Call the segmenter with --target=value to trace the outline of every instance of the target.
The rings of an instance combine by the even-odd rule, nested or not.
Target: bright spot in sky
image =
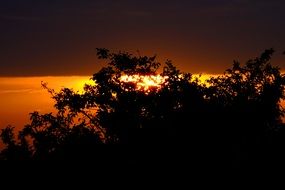
[[[120,81],[127,83],[134,83],[136,87],[136,90],[142,90],[147,92],[151,89],[160,89],[162,84],[164,84],[168,78],[167,76],[155,75],[125,75],[120,77]],[[209,85],[207,81],[209,79],[212,77],[216,77],[220,75],[199,74],[193,74],[192,76],[192,80],[198,79],[198,83],[201,84]],[[182,74],[181,76],[178,77],[182,77]]]
[[[167,77],[164,77],[160,75],[123,75],[125,76],[121,76],[120,80],[123,82],[128,83],[135,83],[136,86],[136,90],[141,90],[148,91],[153,88],[155,89],[159,89],[164,82],[165,84],[165,80],[166,82]]]

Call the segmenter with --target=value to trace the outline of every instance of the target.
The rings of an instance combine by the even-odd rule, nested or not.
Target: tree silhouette
[[[243,154],[243,157],[251,157],[253,162],[258,162],[262,156],[260,152],[264,151],[265,143],[272,137],[271,134],[280,127],[282,122],[281,119],[284,113],[284,111],[279,102],[284,98],[284,75],[280,74],[280,69],[271,65],[270,60],[273,53],[273,49],[269,49],[253,60],[250,60],[242,67],[239,62],[235,61],[232,68],[227,70],[225,74],[219,77],[213,78],[209,81],[211,85],[208,89],[208,97],[214,106],[216,110],[220,110],[220,112],[216,112],[215,118],[219,120],[220,125],[223,126],[222,131],[229,131],[224,135],[231,138],[227,139],[230,144],[235,147],[236,154]],[[256,156],[249,156],[252,154]],[[236,155],[233,157],[240,157]]]
[[[174,160],[200,164],[208,166],[218,163],[228,166],[249,166],[255,161],[263,162],[279,151],[285,145],[282,119],[284,111],[279,102],[284,98],[284,91],[285,79],[279,68],[271,65],[270,60],[274,51],[270,49],[265,51],[261,56],[247,62],[242,66],[239,62],[235,61],[232,68],[227,70],[223,75],[209,79],[207,85],[201,83],[189,73],[180,72],[169,60],[164,64],[162,70],[158,70],[162,65],[156,61],[156,56],[136,56],[126,52],[111,53],[108,49],[97,49],[98,58],[108,61],[107,66],[95,73],[91,79],[95,81],[95,85],[85,85],[84,92],[80,93],[64,87],[60,92],[56,92],[43,83],[43,87],[50,93],[56,102],[55,108],[59,111],[55,114],[46,114],[42,115],[37,112],[31,114],[31,121],[19,134],[18,139],[15,139],[12,126],[1,131],[1,138],[6,147],[1,153],[1,159],[81,159],[79,158],[90,159],[106,163],[114,162],[149,161]],[[138,86],[146,77],[159,76],[163,82],[158,86],[151,86],[144,88]],[[123,77],[131,77],[136,76],[136,81],[130,80],[122,80]]]

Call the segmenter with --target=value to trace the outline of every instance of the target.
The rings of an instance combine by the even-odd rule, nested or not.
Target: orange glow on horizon
[[[10,78],[4,77],[0,77],[0,101],[1,105],[0,116],[0,129],[6,127],[9,123],[19,129],[29,122],[29,116],[28,114],[34,111],[38,111],[41,113],[48,113],[57,111],[53,107],[54,103],[55,103],[50,94],[46,90],[41,87],[41,81],[48,83],[48,87],[53,89],[57,92],[62,88],[67,87],[79,92],[79,93],[83,92],[83,88],[85,84],[95,84],[93,80],[89,80],[90,76],[72,76],[68,77],[16,77]],[[124,82],[132,82],[137,84],[136,89],[143,91],[148,91],[153,88],[159,90],[161,86],[167,79],[162,76],[158,75],[152,76],[142,76],[136,75],[134,76],[122,76],[121,79]],[[193,79],[197,76],[201,83],[205,83],[205,81],[211,77],[215,77],[219,75],[203,74],[201,76],[198,74],[193,74]],[[281,105],[285,105],[283,101]]]
[[[135,83],[136,87],[136,90],[148,92],[151,88],[158,89],[158,91],[161,87],[161,85],[165,83],[168,78],[167,76],[164,77],[160,75],[125,75],[120,77],[120,81],[127,83]],[[209,85],[207,81],[208,80],[212,77],[216,77],[220,75],[204,74],[194,74],[193,73],[192,78],[193,81],[197,79],[199,84],[202,84]],[[182,74],[181,76],[178,77],[182,77]]]
[[[62,88],[67,87],[79,92],[83,92],[83,88],[85,83],[92,84],[94,82],[89,80],[90,76],[71,76],[67,77],[0,77],[0,101],[1,105],[0,116],[0,130],[10,124],[16,127],[16,129],[19,129],[29,122],[29,113],[36,111],[38,111],[43,114],[46,113],[55,112],[53,106],[55,102],[47,91],[41,87],[41,81],[47,83],[49,88],[53,89],[57,92]]]

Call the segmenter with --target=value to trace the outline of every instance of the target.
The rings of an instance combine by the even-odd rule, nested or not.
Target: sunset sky
[[[264,49],[273,47],[278,51],[273,61],[282,68],[285,68],[285,56],[281,54],[285,49],[285,0],[279,0],[146,0],[140,1],[128,0],[0,0],[0,102],[2,107],[0,121],[1,126],[14,121],[19,125],[23,123],[20,114],[35,109],[46,111],[52,108],[52,103],[48,96],[40,87],[41,80],[45,79],[51,83],[51,87],[59,88],[61,86],[78,87],[77,81],[85,81],[103,65],[96,58],[95,48],[104,47],[115,51],[122,50],[149,55],[157,54],[161,62],[170,59],[181,69],[193,73],[219,74],[229,67],[234,59],[244,61],[261,53]],[[84,76],[82,77],[65,77],[61,76]],[[27,118],[27,114],[23,117]]]
[[[180,67],[190,72],[220,73],[230,66],[233,59],[243,60],[257,55],[266,48],[273,47],[281,52],[285,50],[285,0],[279,0],[145,0],[141,1],[129,0],[24,0],[0,0],[0,7],[0,76],[83,75],[90,75],[102,65],[96,64],[95,47],[103,47],[115,50],[139,51],[144,54],[157,54],[161,60],[171,59]]]

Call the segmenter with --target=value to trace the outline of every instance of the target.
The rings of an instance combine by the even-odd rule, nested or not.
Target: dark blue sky
[[[104,47],[114,50],[139,51],[148,55],[157,54],[160,60],[172,59],[178,67],[192,73],[202,72],[213,73],[220,73],[229,67],[235,58],[244,61],[248,58],[257,56],[263,49],[273,47],[278,51],[274,62],[285,68],[285,57],[280,55],[285,49],[285,0],[163,0],[145,0],[141,1],[127,0],[0,0],[0,76],[64,75],[91,75],[102,66],[97,63],[94,48],[99,47]]]

